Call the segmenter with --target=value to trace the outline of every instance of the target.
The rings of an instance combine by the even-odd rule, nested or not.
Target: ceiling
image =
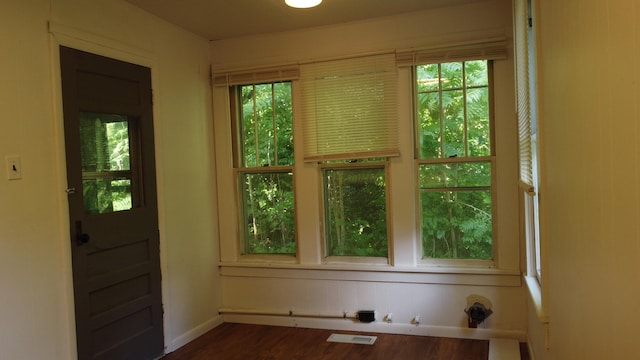
[[[262,33],[279,32],[355,21],[410,12],[483,1],[484,0],[325,0],[318,7],[310,9],[296,9],[286,6],[283,0],[126,0],[126,1],[163,19],[210,40],[220,40]]]

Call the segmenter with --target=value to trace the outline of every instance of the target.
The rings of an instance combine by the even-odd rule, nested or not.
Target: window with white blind
[[[309,63],[301,66],[301,98],[304,151],[305,162],[318,162],[322,173],[324,241],[325,256],[330,259],[353,257],[388,258],[388,242],[386,180],[386,157],[399,156],[397,122],[397,71],[394,54],[384,54]]]
[[[499,252],[495,247],[496,221],[498,208],[496,178],[501,171],[505,174],[516,173],[515,161],[501,163],[496,156],[494,112],[494,63],[508,57],[503,40],[446,49],[389,53],[305,62],[272,70],[259,70],[215,75],[216,145],[221,204],[221,257],[223,263],[238,261],[256,265],[274,262],[288,265],[373,266],[450,266],[455,268],[496,267]],[[504,60],[499,67],[502,90],[513,84],[512,69]],[[511,91],[502,91],[499,100],[513,104]],[[505,114],[513,114],[513,110],[502,111],[501,121],[513,123]],[[225,191],[231,185],[235,186],[234,199]],[[232,104],[222,111],[221,98]],[[507,194],[502,199],[515,198],[515,194]],[[508,186],[515,188],[514,178]]]
[[[538,140],[538,126],[536,88],[535,41],[532,16],[533,0],[518,0],[515,4],[516,68],[517,98],[517,108],[519,135],[520,186],[522,194],[523,220],[524,226],[523,230],[527,247],[527,275],[542,282],[542,275],[540,233],[539,229],[538,164],[537,148]]]

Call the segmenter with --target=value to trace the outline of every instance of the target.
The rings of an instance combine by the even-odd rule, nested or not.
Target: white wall
[[[297,199],[298,222],[298,259],[288,262],[254,260],[239,256],[231,158],[230,122],[228,112],[227,90],[220,86],[214,89],[215,142],[217,158],[219,206],[226,211],[220,215],[223,308],[231,310],[247,310],[286,313],[290,310],[306,313],[332,314],[369,309],[377,310],[378,323],[361,326],[348,320],[322,320],[267,316],[225,315],[225,321],[257,322],[304,326],[363,329],[378,331],[468,337],[506,336],[524,340],[527,320],[525,293],[521,284],[518,224],[516,127],[513,86],[513,63],[511,58],[495,61],[496,116],[498,165],[497,229],[498,237],[497,267],[493,269],[475,269],[451,267],[431,268],[423,267],[419,258],[414,206],[415,202],[415,186],[403,170],[413,169],[411,122],[411,77],[408,69],[399,69],[400,89],[399,124],[402,156],[391,161],[390,169],[393,222],[393,258],[391,266],[340,265],[323,263],[320,243],[319,216],[311,219],[308,214],[320,213],[317,192],[313,190],[318,177],[312,164],[296,167],[296,182],[305,183],[304,200]],[[214,72],[220,72],[288,64],[376,52],[436,47],[497,38],[511,40],[512,28],[510,0],[492,0],[463,6],[444,8],[341,25],[211,42]],[[478,330],[468,331],[465,312],[466,297],[472,294],[484,295],[492,300],[495,312]],[[382,323],[383,315],[394,313],[394,323]],[[419,313],[421,317],[421,326],[410,325],[412,318]]]
[[[70,359],[75,357],[75,335],[68,222],[65,188],[64,141],[62,132],[57,45],[61,44],[152,67],[153,80],[163,283],[163,301],[165,305],[165,343],[171,351],[220,322],[217,310],[220,299],[219,291],[217,233],[212,149],[211,108],[209,81],[209,43],[204,40],[157,19],[119,0],[27,0],[5,2],[0,13],[0,107],[0,252],[0,359]],[[7,155],[21,155],[23,180],[6,181],[5,159]]]
[[[640,76],[637,68],[640,61],[640,4],[634,0],[618,1],[539,0],[541,119],[542,152],[543,158],[541,197],[545,240],[548,245],[545,279],[548,283],[549,350],[537,350],[536,359],[628,359],[640,357],[636,339],[640,329],[638,299],[640,295],[638,256],[640,252],[640,134],[640,113],[638,107]],[[543,328],[536,326],[531,329],[535,349],[545,349]]]

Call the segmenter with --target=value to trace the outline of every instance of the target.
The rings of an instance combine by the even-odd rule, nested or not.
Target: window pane
[[[83,198],[85,213],[90,214],[100,214],[118,211],[128,210],[132,209],[131,191],[131,179],[85,179],[83,182]]]
[[[441,64],[441,80],[442,90],[453,89],[461,89],[463,86],[463,76],[462,68],[463,70],[462,62],[454,62],[450,63],[445,63]]]
[[[244,222],[246,226],[244,230],[244,243],[243,254],[295,254],[296,250],[295,237],[294,209],[293,176],[292,172],[269,172],[267,173],[244,173],[240,175],[241,179],[242,196],[244,212]]]
[[[276,143],[278,160],[277,165],[294,165],[293,133],[291,89],[291,83],[286,83],[278,83],[274,84],[274,101],[276,120]]]
[[[419,147],[419,159],[433,159],[438,158],[492,156],[491,140],[488,61],[478,61],[445,63],[438,65],[425,65],[416,67],[417,110],[417,132]],[[440,75],[440,88],[433,79]]]
[[[422,223],[422,239],[423,257],[427,258],[462,259],[492,259],[492,203],[490,190],[462,191],[429,191],[421,190]]]
[[[418,92],[437,91],[439,90],[439,68],[438,64],[429,64],[431,65],[420,66],[417,68],[418,76]]]
[[[325,229],[327,244],[327,256],[359,256],[388,257],[387,238],[386,213],[385,172],[384,167],[374,169],[324,169],[325,221]]]
[[[491,156],[490,135],[489,102],[489,92],[487,87],[483,88],[469,89],[467,92],[467,124],[469,156],[473,157],[480,156]]]
[[[465,79],[467,87],[484,87],[488,86],[488,81],[487,60],[479,60],[477,61],[471,61],[465,62]]]
[[[425,164],[420,166],[419,171],[420,184],[422,189],[452,188],[457,187],[491,187],[491,162],[477,162],[475,163],[451,163]]]
[[[83,201],[86,214],[99,214],[117,211],[128,210],[132,208],[132,191],[131,182],[132,174],[130,160],[130,139],[129,128],[130,122],[126,116],[111,114],[80,112],[79,117],[83,187]]]
[[[241,86],[240,92],[241,102],[241,115],[242,159],[244,167],[277,166],[293,165],[293,141],[291,95],[291,83],[264,84]]]
[[[442,91],[442,100],[444,128],[444,137],[443,141],[444,157],[461,157],[465,156],[465,138],[464,95],[463,91],[459,90],[453,91]]]
[[[441,133],[440,120],[441,116],[440,111],[440,98],[438,92],[430,92],[428,93],[422,93],[418,94],[418,122],[420,158],[441,158]]]
[[[126,116],[115,115],[111,114],[80,113],[81,156],[82,162],[82,170],[91,172],[102,171],[115,171],[130,170],[129,135],[128,121]]]

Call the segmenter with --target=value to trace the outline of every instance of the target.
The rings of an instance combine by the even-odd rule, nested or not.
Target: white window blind
[[[506,59],[508,55],[508,51],[505,39],[493,39],[484,42],[461,44],[455,46],[439,47],[435,47],[427,49],[414,49],[396,52],[396,61],[398,66],[409,66],[450,62],[455,62],[477,60],[493,60]]]
[[[526,193],[532,196],[535,195],[535,189],[533,183],[533,167],[531,139],[531,119],[529,85],[528,46],[528,10],[526,1],[515,1],[515,34],[516,40],[515,59],[516,63],[517,109],[519,136],[520,186]]]
[[[257,84],[275,82],[297,80],[300,75],[300,71],[297,65],[281,67],[238,71],[217,73],[214,70],[213,77],[213,82],[215,86],[229,86],[236,85]]]
[[[399,156],[397,125],[397,70],[393,53],[363,57],[318,62],[301,65],[300,74],[302,93],[303,152],[305,161],[317,161]]]

